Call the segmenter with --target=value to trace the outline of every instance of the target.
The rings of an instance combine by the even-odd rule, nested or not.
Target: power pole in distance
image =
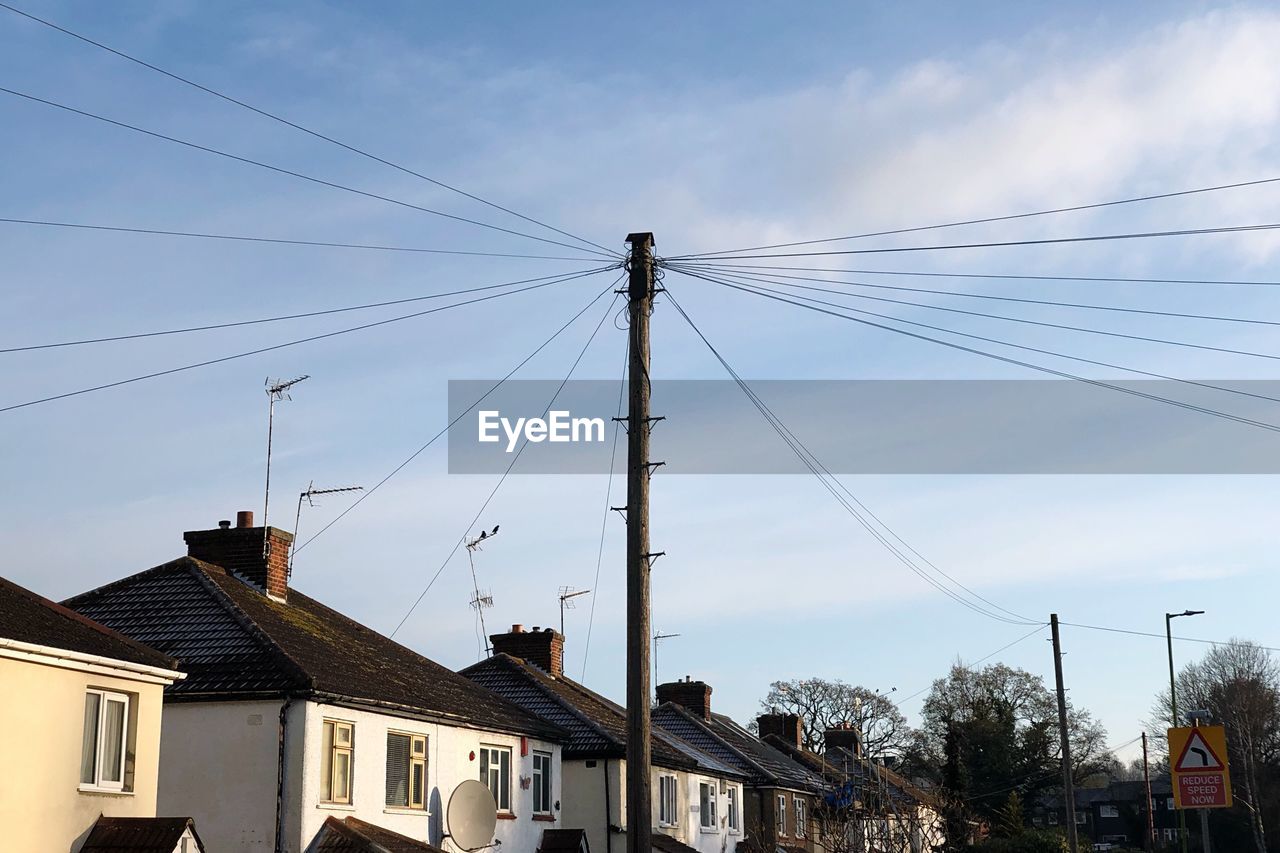
[[[1058,614],[1051,614],[1051,628],[1054,657],[1062,758],[1062,772],[1063,776],[1065,820],[1070,853],[1078,853],[1078,840],[1074,798],[1073,778],[1068,729],[1066,703],[1059,632]]]
[[[650,350],[649,320],[652,309],[655,283],[652,249],[655,241],[651,232],[630,233],[625,241],[630,244],[628,296],[629,324],[629,373],[627,524],[627,638],[626,853],[651,853],[652,818],[650,732],[650,585],[649,520]]]
[[[1141,734],[1143,757],[1143,769],[1145,789],[1147,804],[1147,829],[1144,850],[1151,852],[1155,849],[1154,806],[1151,789],[1148,756],[1147,736],[1145,731]]]

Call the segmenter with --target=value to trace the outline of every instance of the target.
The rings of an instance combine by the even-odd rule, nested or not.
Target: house
[[[565,825],[586,829],[586,842],[594,853],[622,853],[625,849],[625,833],[631,819],[626,812],[626,709],[567,677],[563,668],[564,637],[553,629],[527,631],[515,624],[510,632],[491,636],[494,656],[462,670],[462,674],[570,733],[564,750]],[[654,829],[653,848],[668,853],[723,853],[743,839],[742,792],[749,775],[655,725],[651,742],[653,813],[647,817]]]
[[[1147,809],[1151,809],[1158,850],[1179,848],[1179,822],[1170,782],[1167,778],[1158,777],[1151,780],[1151,800],[1147,802],[1145,781],[1139,780],[1114,781],[1102,788],[1075,788],[1075,820],[1079,837],[1092,843],[1142,847],[1147,828]],[[1062,800],[1059,791],[1037,797],[1029,811],[1033,826],[1051,828],[1061,824]],[[1196,821],[1187,821],[1191,830],[1196,828]]]
[[[768,714],[759,717],[758,726],[765,742],[787,753],[794,760],[827,780],[828,791],[817,810],[815,834],[823,836],[825,849],[831,851],[855,850],[869,852],[909,850],[913,853],[926,853],[940,847],[945,840],[945,825],[940,808],[931,795],[884,765],[863,755],[859,731],[847,724],[827,729],[824,733],[825,752],[821,755],[803,749],[799,720],[793,715]]]
[[[0,774],[0,826],[4,826],[2,848],[15,853],[78,852],[98,818],[155,818],[157,806],[157,783],[161,738],[162,690],[183,678],[175,660],[0,577],[0,730],[4,736],[3,756],[7,772]]]
[[[135,818],[102,816],[95,824],[79,853],[206,853],[203,843],[196,831],[193,820],[189,818]]]
[[[236,523],[184,533],[188,555],[70,599],[70,607],[182,661],[188,677],[166,689],[159,765],[161,812],[194,816],[211,851],[303,851],[330,817],[352,817],[437,846],[447,831],[443,815],[451,792],[465,779],[482,779],[491,789],[499,814],[495,839],[507,853],[534,853],[544,828],[561,826],[560,754],[568,734],[472,682],[290,587],[287,558],[293,536],[275,528],[253,527],[251,512],[241,512]]]
[[[789,756],[759,739],[730,718],[711,710],[712,688],[703,681],[686,680],[661,684],[656,689],[659,706],[652,713],[653,724],[741,771],[748,779],[741,804],[743,833],[738,845],[740,851],[813,851],[816,847],[814,814],[826,787],[825,780],[818,774],[792,760]],[[798,746],[799,718],[775,716],[782,722],[790,722]],[[761,728],[762,733],[775,729]]]

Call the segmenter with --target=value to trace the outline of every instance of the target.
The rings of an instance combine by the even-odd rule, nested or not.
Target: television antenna
[[[484,619],[483,610],[494,607],[494,600],[491,591],[487,590],[482,592],[478,586],[478,581],[474,561],[474,555],[476,551],[482,550],[482,544],[498,534],[500,525],[495,525],[491,532],[482,530],[478,536],[466,542],[466,546],[473,582],[473,596],[470,602],[470,607],[476,611],[480,635],[479,644],[481,652],[487,657],[491,651]]]
[[[268,377],[265,381],[269,404],[268,433],[263,521],[263,554],[264,558],[269,555],[268,517],[273,428],[274,406],[278,400],[291,400],[289,390],[294,386],[309,378],[309,375],[303,375],[290,380],[277,380],[273,381]]]
[[[658,652],[660,641],[681,636],[681,633],[670,633],[664,634],[659,631],[653,635],[654,644],[653,645],[653,654],[654,684],[660,683],[658,673]]]
[[[564,637],[565,627],[564,611],[567,609],[575,609],[575,604],[573,599],[591,592],[589,589],[580,590],[576,590],[571,586],[562,586],[559,593],[560,613],[560,633]]]
[[[309,507],[315,507],[314,498],[319,496],[333,494],[354,492],[363,490],[364,486],[349,486],[318,489],[314,487],[314,481],[311,481],[306,489],[300,493],[295,517],[294,540],[296,544],[301,511],[304,499]],[[294,558],[296,552],[291,549],[287,575],[291,577]]]

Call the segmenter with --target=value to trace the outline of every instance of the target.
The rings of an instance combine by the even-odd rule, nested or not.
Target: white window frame
[[[793,795],[795,831],[793,836],[798,839],[806,837],[807,809],[807,802],[799,795]]]
[[[1104,804],[1099,806],[1099,817],[1113,819],[1119,817],[1119,810],[1117,806],[1112,804]]]
[[[732,832],[736,833],[740,831],[739,798],[739,790],[737,786],[729,785],[726,791],[726,809],[728,829]]]
[[[699,797],[700,829],[707,831],[715,831],[718,827],[718,785],[716,781],[700,780],[699,785]]]
[[[322,803],[334,805],[351,805],[354,800],[354,722],[323,718],[321,730],[322,735],[321,788],[320,797]],[[344,798],[334,797],[339,775],[339,763],[336,758],[340,755],[345,755],[347,771],[345,782],[346,794]],[[343,732],[347,733],[345,744],[338,736]]]
[[[532,756],[532,772],[531,783],[533,806],[533,813],[537,815],[550,815],[553,811],[553,754],[549,752],[533,751]],[[539,803],[540,796],[545,796],[544,802]]]
[[[85,691],[85,711],[87,724],[88,704],[87,700],[90,694],[99,698],[93,729],[94,734],[92,780],[85,779],[83,762],[85,745],[82,738],[80,789],[117,792],[126,792],[129,723],[132,706],[131,697],[127,694],[107,690],[90,688]],[[121,721],[119,765],[119,780],[113,780],[102,778],[107,757],[104,751],[106,743],[106,707],[109,702],[120,703],[124,705]]]
[[[426,811],[428,780],[427,776],[428,764],[428,737],[422,734],[396,730],[387,730],[388,750],[388,761],[390,757],[390,741],[392,737],[400,737],[409,739],[409,748],[404,775],[406,781],[405,802],[387,802],[384,796],[384,805],[389,809],[416,811]],[[421,770],[421,787],[418,791],[419,799],[415,800],[414,781],[414,769]]]
[[[659,811],[658,822],[661,827],[673,827],[678,826],[679,818],[679,803],[677,777],[672,774],[659,774]]]
[[[786,795],[781,793],[776,795],[775,818],[775,827],[777,835],[782,836],[787,835],[786,824],[787,811],[786,804]]]
[[[497,806],[498,812],[502,814],[513,814],[511,803],[512,763],[512,747],[487,744],[480,744],[480,780],[488,786]]]

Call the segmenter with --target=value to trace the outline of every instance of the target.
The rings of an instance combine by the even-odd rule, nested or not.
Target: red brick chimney
[[[803,727],[799,716],[792,714],[775,713],[760,715],[757,720],[759,738],[763,738],[772,734],[798,748],[802,747],[803,733]]]
[[[709,719],[711,714],[711,698],[712,688],[703,681],[694,681],[687,675],[685,680],[661,684],[656,687],[658,703],[672,702],[705,719]]]
[[[828,750],[835,749],[844,749],[859,757],[863,756],[860,732],[855,727],[848,723],[843,723],[836,727],[827,729],[824,734],[825,745]]]
[[[503,653],[526,660],[553,676],[558,678],[563,676],[564,636],[551,628],[541,629],[536,626],[530,631],[526,631],[522,624],[514,624],[508,633],[491,635],[490,640],[495,653]]]
[[[221,521],[217,529],[185,532],[183,536],[188,548],[188,556],[221,566],[274,599],[284,602],[287,598],[288,586],[287,576],[289,551],[293,541],[293,535],[274,527],[268,528],[264,551],[264,528],[253,526],[253,511],[239,511],[237,515],[236,526],[232,528],[229,521]]]

